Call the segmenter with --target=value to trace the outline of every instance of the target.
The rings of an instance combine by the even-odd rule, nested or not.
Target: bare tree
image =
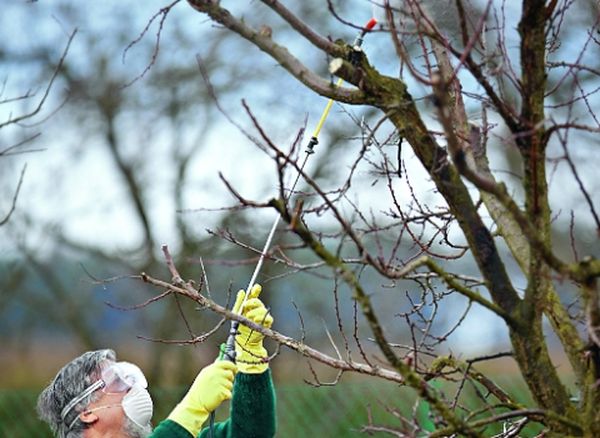
[[[21,128],[20,139],[9,146],[3,146],[0,150],[0,158],[5,158],[14,155],[32,152],[32,150],[23,151],[23,148],[38,137],[41,133],[37,132],[31,133],[32,128],[42,123],[38,121],[31,126],[26,126],[26,122],[33,122],[35,117],[40,113],[46,104],[60,69],[65,60],[67,54],[72,41],[76,33],[76,31],[69,35],[65,48],[57,63],[51,76],[41,91],[35,88],[31,88],[17,96],[8,96],[6,84],[9,78],[5,78],[3,86],[0,92],[0,106],[7,114],[6,119],[0,122],[0,130],[12,127]],[[14,193],[11,199],[9,209],[0,220],[0,226],[6,225],[16,208],[17,201],[23,182],[27,166],[24,164],[20,172]],[[18,104],[24,104],[25,109],[23,112],[16,115],[13,112]],[[50,111],[50,115],[61,107],[59,104],[58,107]],[[46,115],[45,119],[51,116]]]
[[[126,313],[140,285],[123,279],[133,272],[154,271],[163,265],[157,247],[167,233],[171,244],[178,247],[175,258],[190,268],[181,270],[200,281],[197,270],[200,254],[220,253],[223,258],[232,252],[216,235],[200,236],[206,225],[195,216],[182,211],[188,207],[185,200],[205,190],[206,183],[201,171],[216,111],[198,72],[196,52],[189,51],[183,60],[174,55],[176,49],[195,45],[190,31],[164,25],[172,6],[155,12],[151,4],[138,19],[142,26],[133,28],[131,16],[142,12],[122,5],[106,11],[100,8],[89,15],[89,7],[63,1],[61,5],[39,4],[11,5],[8,17],[24,11],[37,28],[45,28],[44,38],[37,38],[35,33],[27,34],[27,51],[7,36],[7,43],[0,51],[0,60],[14,66],[16,77],[48,77],[49,87],[29,92],[17,101],[34,100],[37,106],[8,116],[4,125],[30,131],[38,128],[23,123],[35,115],[41,118],[40,107],[61,108],[45,127],[44,136],[32,135],[24,151],[22,142],[6,148],[6,154],[44,149],[46,153],[34,155],[38,169],[31,173],[29,188],[42,201],[39,206],[29,199],[28,207],[13,212],[19,190],[11,191],[12,206],[5,217],[11,217],[0,238],[9,248],[0,259],[0,320],[0,336],[8,349],[35,353],[35,342],[53,342],[88,349],[104,347],[109,342],[117,351],[122,343],[142,344],[135,359],[143,363],[154,385],[159,386],[164,382],[188,382],[197,372],[197,365],[190,358],[195,350],[178,348],[176,354],[164,354],[172,347],[162,342],[140,342],[136,335],[153,340],[170,339],[205,330],[219,319],[213,315],[197,320],[195,309],[182,308],[177,298],[164,301],[151,312]],[[249,73],[239,66],[223,66],[217,55],[233,39],[225,34],[203,38],[202,63],[207,72],[219,71],[219,82],[214,89],[223,98],[244,85],[243,79],[261,75],[261,68]],[[81,27],[67,57],[60,56],[65,31],[72,24]],[[115,229],[129,229],[127,240],[99,232],[93,223],[113,222]],[[236,227],[241,220],[224,213],[214,221],[221,228]],[[84,235],[73,233],[74,223],[83,223],[85,217],[93,218]],[[169,22],[189,20],[189,9],[180,7],[178,17],[169,16]],[[182,317],[192,321],[188,327],[172,323]],[[78,190],[86,186],[83,205]],[[165,371],[173,365],[179,371],[173,375]],[[103,190],[116,192],[116,197],[104,196]],[[211,270],[211,257],[204,257],[207,268]],[[225,295],[229,286],[224,279],[222,291]],[[110,19],[102,23],[104,12]],[[70,342],[59,342],[65,335]]]
[[[517,436],[529,422],[543,425],[545,436],[599,436],[600,326],[598,237],[600,230],[597,201],[590,186],[596,183],[585,160],[593,160],[598,131],[598,70],[593,64],[600,52],[598,5],[593,2],[523,0],[519,12],[505,2],[446,1],[429,3],[414,0],[373,2],[381,23],[373,36],[387,60],[370,61],[368,54],[345,42],[324,37],[297,13],[277,0],[262,0],[262,4],[297,33],[289,48],[277,42],[277,32],[266,31],[269,23],[228,10],[218,1],[188,0],[190,7],[254,45],[313,92],[342,103],[378,109],[378,118],[355,117],[358,141],[350,141],[337,162],[335,178],[314,178],[303,169],[297,149],[278,146],[248,105],[245,109],[257,132],[248,136],[276,162],[281,195],[265,203],[245,199],[239,189],[227,183],[242,207],[275,208],[296,238],[272,249],[268,256],[293,273],[329,266],[333,286],[330,291],[338,330],[336,342],[331,334],[332,354],[280,333],[253,325],[201,294],[203,290],[181,276],[167,250],[167,262],[174,280],[170,283],[142,274],[143,279],[168,291],[162,295],[179,294],[230,319],[242,321],[281,344],[343,373],[356,372],[408,386],[431,406],[435,430],[425,430],[414,418],[402,417],[402,427],[386,424],[365,424],[364,432],[382,431],[397,436],[484,436],[492,425],[503,425],[501,436]],[[503,322],[512,350],[467,361],[449,352],[446,345],[453,332],[474,312],[487,312],[490,318]],[[479,361],[492,360],[511,355],[533,397],[533,405],[524,406],[476,368]],[[561,379],[551,354],[543,320],[547,320],[566,354],[575,382],[571,387]],[[302,43],[330,58],[330,72],[351,85],[337,87],[302,61]],[[471,412],[461,403],[464,387],[473,386],[486,404],[481,411]],[[333,22],[358,31],[363,25],[344,18],[346,11],[328,3]],[[288,196],[285,176],[299,172],[306,187]],[[401,342],[392,327],[400,319],[410,334],[408,342]],[[499,163],[510,152],[517,165],[502,173]],[[457,383],[450,390],[437,390],[431,383],[434,379]],[[571,252],[565,251],[554,232],[569,236]],[[597,234],[589,247],[581,237],[587,228]],[[382,294],[394,295],[385,309],[376,302]],[[383,191],[366,188],[364,174]],[[456,297],[463,297],[463,311],[456,313]],[[358,328],[364,319],[370,333],[366,334]],[[343,309],[350,304],[358,311],[348,315]],[[243,240],[224,233],[229,240],[244,245]],[[573,209],[564,220],[563,204]],[[306,249],[317,258],[306,261]],[[378,351],[372,352],[368,339],[372,339]],[[577,296],[574,303],[565,304],[570,295]],[[382,74],[392,67],[398,75]],[[350,145],[358,143],[349,160]],[[190,340],[201,343],[205,335]],[[344,296],[344,284],[352,297]]]

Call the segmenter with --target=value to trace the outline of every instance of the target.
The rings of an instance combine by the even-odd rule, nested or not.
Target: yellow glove
[[[264,335],[245,326],[240,323],[236,340],[236,359],[239,371],[246,374],[256,374],[263,373],[268,367],[268,362],[263,362],[268,356],[266,349],[263,346],[263,341]],[[233,312],[244,316],[257,324],[270,328],[273,322],[273,318],[268,312],[265,306],[258,297],[262,290],[260,285],[256,284],[252,288],[244,305],[240,313],[240,307],[244,298],[245,293],[244,289],[239,291],[233,308]]]
[[[228,361],[217,361],[201,370],[187,393],[181,401],[173,410],[168,418],[177,423],[186,429],[195,437],[196,437],[210,413],[218,407],[223,401],[231,399],[232,395],[233,382],[237,371],[237,365]]]

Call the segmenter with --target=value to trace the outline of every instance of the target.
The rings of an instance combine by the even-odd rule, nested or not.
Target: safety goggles
[[[141,369],[132,363],[124,362],[110,362],[101,368],[101,378],[95,382],[68,403],[61,412],[62,421],[66,423],[67,417],[74,407],[91,394],[98,390],[108,394],[124,393],[134,386],[139,386],[147,389],[147,381]],[[74,420],[70,422],[69,429],[75,422]]]

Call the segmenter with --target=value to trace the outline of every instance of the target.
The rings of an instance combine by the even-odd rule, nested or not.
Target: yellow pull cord
[[[320,132],[329,113],[334,101],[333,99],[329,99],[329,100],[326,106],[316,127],[313,133],[312,137],[317,138],[318,138]],[[335,88],[339,88],[342,84],[343,83],[343,79],[339,77],[335,85]]]

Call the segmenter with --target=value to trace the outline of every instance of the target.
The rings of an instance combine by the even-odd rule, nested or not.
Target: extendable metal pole
[[[282,216],[278,214],[272,225],[260,255],[259,259],[246,289],[244,298],[240,306],[237,310],[240,314],[252,288],[254,286],[272,242],[275,233]],[[308,143],[304,160],[298,172],[290,190],[290,197],[294,191],[309,157],[314,153],[314,148],[318,143],[318,137],[333,104],[334,100],[330,98],[327,103],[323,112]],[[226,343],[220,355],[223,360],[228,360],[235,363],[236,359],[235,342],[235,338],[238,333],[239,321],[231,321],[231,325]],[[363,39],[367,32],[371,31],[377,23],[376,18],[371,18],[357,36],[352,46],[359,48],[363,44]],[[209,436],[212,438],[214,428],[215,414],[213,411],[210,415],[210,426]],[[336,88],[342,85],[343,79],[339,78],[335,85]]]
[[[334,99],[329,99],[307,146],[305,158],[295,179],[290,190],[290,196],[294,191],[309,157],[314,153],[314,148],[318,143],[318,137],[328,115],[334,102]],[[241,313],[243,306],[246,301],[251,290],[255,283],[271,244],[276,230],[282,216],[278,214],[272,225],[256,266],[246,289],[244,298],[238,310]],[[239,325],[239,321],[232,321],[226,344],[223,352],[223,359],[235,362],[235,338]],[[353,43],[353,47],[362,47],[363,39],[367,32],[371,31],[377,23],[376,18],[371,18],[357,36]],[[339,78],[335,85],[336,88],[342,85],[343,79]]]

